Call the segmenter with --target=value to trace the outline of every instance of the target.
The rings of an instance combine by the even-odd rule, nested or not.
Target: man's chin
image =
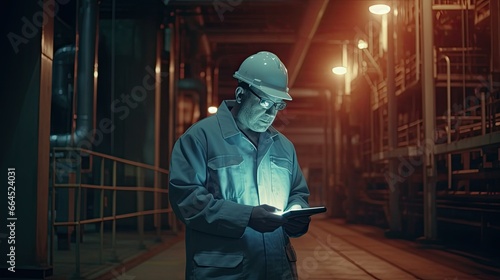
[[[266,131],[269,127],[270,125],[266,126],[262,126],[254,127],[252,130],[255,132],[261,133]]]

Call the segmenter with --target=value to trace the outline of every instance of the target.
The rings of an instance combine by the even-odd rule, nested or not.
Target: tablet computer
[[[318,206],[320,207],[312,207],[300,209],[294,209],[288,210],[280,214],[284,217],[289,218],[293,218],[301,216],[309,216],[321,213],[326,212],[326,207],[322,206]]]

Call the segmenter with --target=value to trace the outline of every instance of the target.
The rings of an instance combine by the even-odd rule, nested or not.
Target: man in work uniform
[[[169,198],[173,209],[177,216],[186,226],[186,279],[298,279],[295,254],[288,237],[299,237],[308,231],[310,217],[287,219],[278,215],[274,211],[309,207],[308,202],[309,191],[297,160],[295,148],[287,138],[271,126],[278,112],[286,107],[284,100],[293,100],[288,93],[288,78],[287,69],[277,56],[270,52],[263,51],[246,58],[234,75],[238,82],[234,100],[223,101],[215,115],[206,118],[193,125],[177,140],[172,151],[169,188]]]

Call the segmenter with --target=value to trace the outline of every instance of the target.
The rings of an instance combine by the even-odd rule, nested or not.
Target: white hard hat
[[[250,86],[256,88],[270,96],[286,100],[292,100],[292,97],[288,93],[288,75],[286,67],[276,55],[267,51],[262,51],[250,56],[243,61],[238,70],[234,73],[233,77],[241,81],[246,83]]]

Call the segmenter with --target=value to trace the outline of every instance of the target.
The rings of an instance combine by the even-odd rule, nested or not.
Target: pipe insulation
[[[76,55],[76,70],[75,77],[76,83],[75,87],[76,103],[75,128],[73,133],[57,135],[51,135],[50,139],[51,147],[77,146],[86,138],[92,140],[93,135],[90,133],[93,129],[95,90],[94,67],[96,54],[98,13],[98,5],[97,0],[81,0],[79,9],[80,17],[79,25],[77,29]]]

